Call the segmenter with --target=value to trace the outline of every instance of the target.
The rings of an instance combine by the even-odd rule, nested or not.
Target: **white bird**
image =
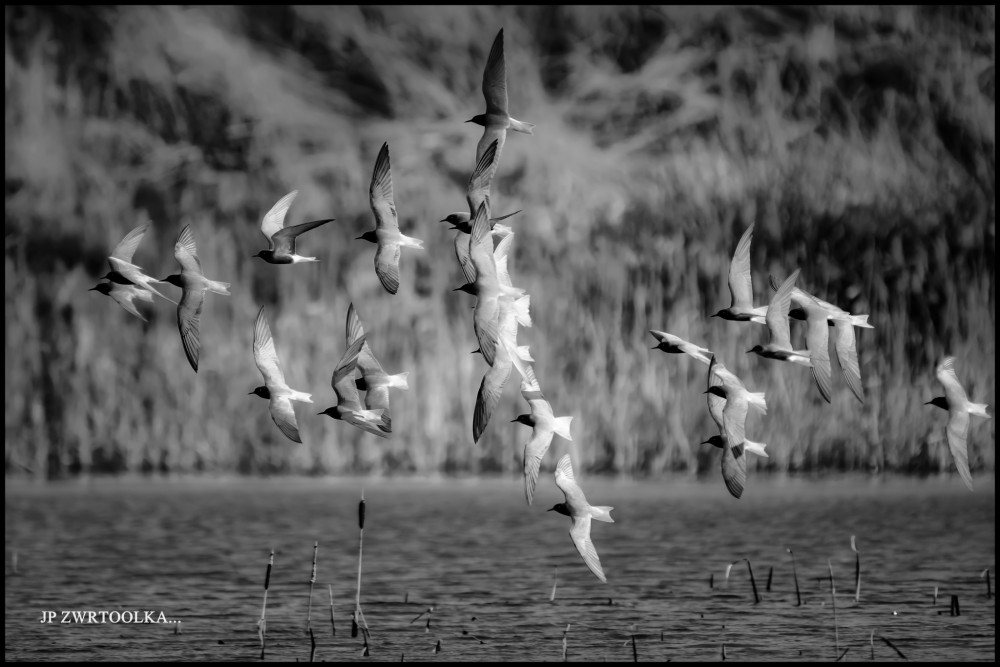
[[[145,302],[152,303],[153,299],[153,294],[152,292],[134,285],[130,285],[120,284],[110,280],[100,283],[87,291],[96,291],[110,297],[116,301],[123,309],[139,318],[145,322],[147,321],[138,310],[134,302],[137,299]]]
[[[750,249],[755,223],[751,223],[742,236],[737,246],[730,264],[728,283],[731,294],[731,305],[719,311],[712,316],[717,316],[729,321],[751,321],[762,323],[768,307],[754,307],[750,261]]]
[[[791,300],[791,293],[800,270],[796,269],[782,284],[774,294],[767,308],[765,318],[769,334],[769,342],[764,345],[757,345],[748,351],[770,359],[793,362],[805,366],[811,366],[810,351],[806,350],[793,350],[791,343],[788,314]]]
[[[383,287],[391,294],[396,294],[399,286],[399,263],[402,246],[423,249],[423,241],[415,238],[403,235],[400,231],[393,195],[388,145],[384,143],[378,155],[371,180],[369,196],[371,209],[376,219],[376,228],[356,238],[378,244],[374,260],[376,273]]]
[[[530,406],[530,414],[521,414],[512,421],[532,427],[531,437],[524,447],[523,459],[526,502],[531,505],[539,473],[540,465],[555,435],[572,442],[570,428],[573,416],[556,417],[550,404],[544,397],[532,371],[529,377],[522,382],[521,393]]]
[[[721,429],[723,436],[723,455],[721,463],[722,475],[727,489],[735,498],[740,498],[744,490],[746,482],[746,452],[745,423],[750,403],[749,395],[742,383],[714,358],[709,368],[709,384],[708,388],[710,413],[717,418],[713,410],[717,410],[718,404],[713,405],[712,396],[726,400],[722,412]],[[755,403],[759,410],[763,401],[763,393]],[[755,445],[755,449],[763,450],[766,445]],[[713,376],[721,381],[716,384]]]
[[[116,284],[126,286],[133,285],[140,289],[145,290],[175,304],[177,303],[154,288],[151,283],[163,282],[145,274],[140,267],[132,263],[133,256],[141,240],[152,224],[148,221],[131,230],[115,247],[108,259],[110,271],[102,277]],[[104,293],[103,289],[96,290]]]
[[[253,351],[255,362],[264,379],[264,385],[257,387],[250,393],[269,400],[269,411],[273,420],[283,434],[294,442],[302,443],[298,428],[295,414],[291,401],[312,403],[311,394],[291,389],[286,382],[282,372],[269,326],[264,316],[264,309],[262,305],[255,320],[254,330]]]
[[[967,441],[970,428],[970,415],[989,419],[988,404],[971,402],[957,377],[954,366],[956,358],[948,356],[936,367],[936,377],[945,390],[945,396],[936,397],[925,404],[935,405],[949,412],[947,431],[949,447],[957,469],[968,490],[973,491],[973,483],[968,461],[968,452]]]
[[[392,375],[387,374],[372,352],[369,344],[365,341],[357,358],[357,368],[363,376],[355,380],[355,388],[366,391],[365,406],[369,409],[383,409],[382,416],[381,430],[391,433],[391,420],[389,408],[389,388],[408,390],[408,371]],[[348,346],[352,345],[359,337],[364,336],[365,332],[355,308],[351,302],[348,311],[346,329],[346,337]]]
[[[746,392],[748,403],[766,415],[766,405],[764,392],[751,393],[747,391],[741,380],[724,366],[717,358],[713,356],[714,364],[710,364],[710,371],[708,377],[708,388],[728,382],[734,391]],[[728,400],[710,391],[707,394],[708,405],[710,414],[720,430],[720,434],[713,436],[700,444],[710,444],[718,448],[723,448],[727,446],[728,440],[725,435],[724,418],[724,409]],[[766,458],[770,456],[766,453],[766,444],[744,440],[745,451]]]
[[[549,511],[554,511],[572,518],[570,534],[577,549],[590,569],[602,582],[607,583],[597,552],[591,539],[591,527],[592,519],[614,523],[610,513],[614,508],[610,506],[592,506],[587,500],[574,475],[569,454],[565,454],[559,461],[555,473],[555,483],[565,496],[565,502],[554,505]]]
[[[506,74],[503,39],[503,29],[501,28],[494,40],[483,75],[482,89],[486,104],[486,113],[476,115],[468,121],[484,127],[484,132],[477,145],[477,161],[493,141],[497,141],[496,159],[498,160],[504,144],[507,128],[526,134],[533,134],[534,124],[515,119],[508,113],[508,99],[506,87]]]
[[[713,353],[710,349],[696,345],[672,334],[656,330],[649,330],[650,334],[659,341],[658,345],[651,349],[658,349],[666,353],[685,353],[708,366]]]
[[[268,212],[262,219],[260,228],[261,232],[268,242],[269,248],[258,252],[252,257],[258,257],[271,264],[290,264],[306,262],[318,262],[319,258],[303,256],[296,253],[296,238],[302,234],[324,224],[334,221],[334,219],[325,219],[312,221],[292,226],[285,226],[286,213],[299,192],[295,190],[282,197]]]
[[[388,438],[389,434],[380,428],[382,421],[382,409],[366,410],[362,405],[355,382],[354,373],[359,355],[365,342],[365,336],[362,332],[349,346],[335,368],[330,382],[337,398],[337,404],[319,413],[338,420],[342,420],[381,438]]]

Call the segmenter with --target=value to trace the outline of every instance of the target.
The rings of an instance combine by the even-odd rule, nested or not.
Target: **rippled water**
[[[564,631],[569,661],[720,660],[769,660],[833,660],[847,649],[846,660],[901,660],[883,636],[910,660],[995,660],[995,598],[988,598],[983,570],[995,565],[995,480],[983,474],[971,494],[956,477],[930,480],[841,478],[818,480],[752,477],[742,501],[729,498],[720,480],[633,482],[581,479],[591,503],[613,505],[616,524],[594,523],[592,536],[608,578],[605,586],[589,572],[568,537],[569,518],[545,510],[563,497],[541,479],[533,507],[525,504],[520,480],[290,479],[105,480],[39,485],[8,480],[5,493],[5,660],[259,660],[258,630],[268,553],[276,551],[266,607],[266,660],[310,660],[310,643],[306,628],[314,541],[320,542],[312,611],[316,660],[555,661],[562,660]],[[44,611],[152,611],[180,624],[76,623],[41,623]],[[361,636],[350,637],[357,580],[358,537],[357,504],[363,487],[366,500],[361,606],[371,633],[367,659]],[[854,534],[861,557],[861,603],[854,602],[855,555],[849,545]],[[727,564],[749,558],[761,600],[756,604],[746,562],[737,563],[726,581]],[[798,607],[788,546],[793,550],[803,604]],[[835,572],[836,631],[828,577],[828,560]],[[331,626],[328,584],[333,586],[335,634]],[[949,614],[951,595],[958,595],[961,616]]]

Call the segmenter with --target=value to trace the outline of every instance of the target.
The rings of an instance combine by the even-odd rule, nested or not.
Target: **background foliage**
[[[517,473],[528,429],[508,421],[526,409],[514,376],[481,443],[471,443],[471,414],[485,363],[476,355],[469,296],[451,290],[463,282],[443,216],[461,209],[481,128],[462,122],[484,109],[480,79],[493,36],[503,26],[511,114],[537,125],[535,136],[509,135],[492,192],[495,212],[517,210],[511,276],[530,293],[534,327],[520,333],[556,415],[571,414],[580,461],[590,470],[639,475],[679,469],[717,474],[719,451],[698,443],[715,432],[703,396],[706,368],[693,360],[652,351],[651,327],[709,346],[753,389],[767,392],[769,412],[748,421],[748,437],[769,444],[770,458],[750,462],[770,470],[949,470],[944,413],[923,403],[939,393],[932,369],[941,356],[953,353],[971,400],[993,404],[995,381],[995,7],[249,7],[5,7],[5,17],[5,471],[53,476],[95,471]],[[728,304],[727,269],[737,239],[752,220],[757,226],[751,254],[757,300],[768,300],[767,278],[803,269],[798,285],[855,313],[869,313],[874,329],[857,330],[867,402],[860,406],[837,374],[832,405],[823,402],[807,370],[745,354],[766,329],[707,317]],[[202,319],[202,368],[196,375],[183,358],[172,305],[157,299],[144,324],[89,288],[106,272],[106,256],[127,231],[146,218],[155,221],[134,259],[156,278],[175,271],[172,249],[178,230],[191,223],[207,277],[233,283],[231,298],[209,294]],[[315,414],[333,402],[330,375],[344,348],[344,319],[353,299],[375,351],[389,372],[410,371],[410,391],[393,393],[394,440],[384,441]],[[376,152],[388,140],[402,232],[425,240],[426,251],[403,252],[400,292],[392,297],[376,281],[372,247],[354,238],[373,225],[366,194]],[[293,445],[271,423],[264,402],[246,393],[261,382],[251,355],[253,317],[264,303],[290,386],[313,393],[315,405],[298,407],[304,444]],[[323,258],[318,264],[275,267],[249,257],[264,245],[258,222],[276,199],[298,188],[290,219],[338,218],[301,239],[301,251]],[[974,420],[969,452],[973,471],[994,470],[995,421]]]

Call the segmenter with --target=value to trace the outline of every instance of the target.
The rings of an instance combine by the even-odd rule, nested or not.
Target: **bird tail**
[[[767,414],[767,407],[765,397],[765,392],[753,392],[748,394],[748,402],[763,414]]]
[[[512,117],[509,118],[510,125],[510,129],[527,134],[533,134],[533,129],[535,124],[518,120]]]
[[[303,392],[295,391],[293,390],[289,397],[290,401],[291,400],[309,403],[313,403],[311,396],[311,394]]]
[[[398,374],[388,376],[388,386],[394,388],[405,390],[409,390],[407,377],[410,372],[403,372]]]
[[[988,411],[989,404],[985,404],[969,403],[969,414],[978,416],[986,418],[992,418]]]
[[[571,416],[555,417],[553,431],[561,437],[572,442],[572,438],[570,432],[570,427],[573,417]]]
[[[513,229],[509,226],[501,223],[496,223],[492,229],[493,236],[501,240],[506,237],[513,233]],[[508,215],[503,217],[509,217]]]
[[[406,247],[411,247],[419,249],[424,249],[423,242],[422,240],[412,237],[405,236],[401,234],[400,237],[400,245]]]
[[[868,321],[869,314],[865,314],[861,315],[850,315],[851,324],[856,327],[867,328],[874,328]]]
[[[516,349],[516,356],[521,360],[528,362],[535,362],[531,355],[528,344],[523,346],[518,346]]]
[[[515,300],[514,307],[517,321],[520,326],[531,327],[532,323],[529,309],[530,305],[530,294],[525,294],[525,295]]]
[[[811,352],[808,350],[793,350],[792,355],[788,357],[788,361],[812,368],[813,365],[811,359]]]
[[[519,297],[527,293],[523,288],[503,285],[501,283],[500,288],[500,294],[503,296],[508,296]]]
[[[744,440],[744,447],[745,451],[761,457],[769,458],[769,455],[765,452],[766,443],[760,443],[748,440]]]
[[[207,290],[222,295],[231,295],[230,290],[229,292],[230,283],[218,281],[207,281]]]
[[[592,518],[604,522],[614,523],[614,519],[611,517],[610,513],[614,508],[610,506],[591,506],[590,509]]]

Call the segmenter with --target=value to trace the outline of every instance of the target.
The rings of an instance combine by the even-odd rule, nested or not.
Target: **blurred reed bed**
[[[538,125],[535,136],[509,136],[492,190],[497,213],[518,210],[510,274],[531,296],[533,328],[520,330],[545,393],[558,414],[572,414],[581,464],[593,471],[646,476],[670,470],[716,471],[718,451],[697,444],[713,432],[704,397],[705,369],[691,360],[653,352],[649,328],[663,329],[712,348],[752,391],[767,391],[768,415],[750,417],[747,434],[767,444],[770,458],[752,461],[758,471],[847,470],[932,472],[951,468],[942,413],[922,404],[939,393],[933,364],[951,353],[972,400],[994,404],[995,370],[995,9],[991,7],[392,7],[61,7],[5,7],[6,222],[5,227],[5,471],[50,476],[91,472],[519,473],[524,436],[502,419],[522,412],[514,380],[478,447],[469,438],[475,393],[486,366],[476,354],[469,296],[450,291],[463,282],[443,216],[461,209],[480,129],[462,122],[482,110],[481,76],[492,37],[504,26],[509,98],[513,114]],[[835,370],[833,403],[823,403],[808,371],[749,357],[744,352],[767,335],[764,327],[707,317],[729,302],[726,277],[735,242],[753,220],[752,268],[757,302],[769,300],[767,277],[802,269],[799,286],[854,313],[868,313],[874,329],[856,329],[867,403],[858,405]],[[266,303],[289,383],[312,393],[317,411],[334,399],[329,377],[344,348],[346,310],[352,299],[387,372],[410,371],[410,391],[393,395],[394,439],[382,442],[299,410],[303,445],[290,447],[248,392],[260,382],[251,354],[253,314]],[[232,297],[207,300],[201,322],[202,368],[196,376],[184,363],[172,304],[141,306],[147,325],[89,289],[106,270],[105,256],[128,229],[147,217],[155,222],[134,260],[157,278],[172,272],[175,234],[190,222],[207,274],[233,283]],[[380,142],[391,144],[395,195],[403,233],[424,239],[427,251],[403,255],[399,295],[386,295],[373,272],[373,247],[354,238],[373,226],[366,190]],[[300,189],[288,219],[338,218],[301,242],[320,264],[277,268],[249,257],[263,245],[259,219],[279,196]],[[969,461],[974,472],[994,469],[995,421],[973,422]]]

